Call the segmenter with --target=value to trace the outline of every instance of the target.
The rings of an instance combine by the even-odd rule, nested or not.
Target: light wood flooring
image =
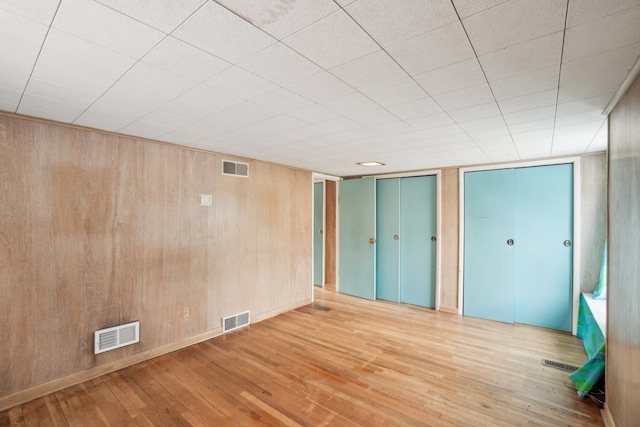
[[[568,386],[567,372],[542,366],[541,357],[579,366],[586,358],[580,340],[568,334],[526,326],[503,324],[382,301],[372,302],[317,288],[315,307],[307,306],[237,331],[75,386],[0,413],[0,425],[39,426],[132,426],[247,426],[256,425],[313,426],[494,426],[539,425],[602,426],[599,407],[589,400],[581,400]]]

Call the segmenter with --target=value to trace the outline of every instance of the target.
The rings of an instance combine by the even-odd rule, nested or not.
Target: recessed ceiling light
[[[370,161],[368,162],[362,162],[358,163],[359,165],[367,167],[381,166],[385,164],[377,161]]]

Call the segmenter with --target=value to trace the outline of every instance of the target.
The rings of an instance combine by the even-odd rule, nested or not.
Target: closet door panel
[[[516,269],[515,322],[567,331],[571,331],[572,263],[573,196],[573,168],[571,164],[556,165],[516,169]]]
[[[376,260],[376,298],[397,302],[399,301],[399,267],[400,259],[399,254],[400,188],[400,178],[382,179],[376,181],[376,204],[377,208],[376,219]]]
[[[464,251],[464,270],[463,311],[465,315],[510,323],[514,322],[515,312],[514,302],[515,258],[515,246],[507,243],[510,239],[514,239],[514,194],[515,188],[514,169],[496,170],[465,173],[464,210],[464,230],[465,234]]]
[[[324,250],[323,237],[324,209],[324,183],[314,183],[314,190],[313,195],[314,199],[313,216],[314,238],[313,247],[313,266],[314,284],[317,286],[323,286],[323,254]]]
[[[420,176],[422,177],[403,178],[400,183],[400,302],[434,308],[435,304],[436,245],[430,238],[436,235],[436,176]]]
[[[345,180],[340,183],[339,210],[340,231],[339,242],[339,291],[351,295],[369,299],[376,299],[375,276],[376,270],[375,266],[376,258],[375,244],[376,230],[376,184],[374,178],[365,178],[361,179]]]

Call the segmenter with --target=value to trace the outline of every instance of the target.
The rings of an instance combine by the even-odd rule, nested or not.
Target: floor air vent
[[[133,322],[113,327],[98,330],[94,332],[94,354],[97,354],[136,343],[140,342],[140,322],[138,321]]]
[[[228,175],[241,177],[245,177],[245,178],[249,176],[249,163],[236,162],[227,160],[223,160],[222,163],[223,168],[222,169],[222,175]]]
[[[250,314],[249,310],[244,312],[240,313],[230,316],[222,318],[222,322],[223,332],[224,333],[246,326],[250,324]]]
[[[571,365],[546,359],[542,359],[542,365],[552,367],[558,369],[567,371],[572,372],[577,371],[578,367]]]

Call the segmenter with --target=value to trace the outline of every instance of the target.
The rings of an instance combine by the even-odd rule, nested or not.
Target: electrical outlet
[[[185,306],[184,308],[183,306],[183,319],[186,319],[190,317],[190,310],[189,306]]]

